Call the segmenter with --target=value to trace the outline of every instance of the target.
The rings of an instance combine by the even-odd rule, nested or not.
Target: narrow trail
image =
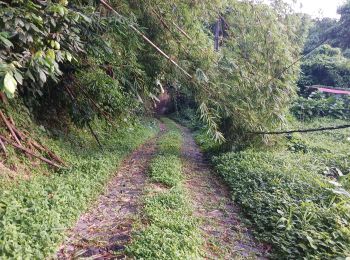
[[[116,175],[109,183],[106,188],[106,192],[101,196],[86,214],[82,215],[76,224],[70,231],[68,237],[59,250],[55,259],[75,259],[79,258],[100,259],[124,259],[123,251],[130,240],[130,236],[132,231],[132,225],[137,214],[140,209],[139,198],[141,197],[147,176],[146,172],[149,163],[156,151],[156,144],[157,140],[165,130],[165,126],[160,123],[160,132],[157,137],[149,141],[140,147],[124,160]],[[119,256],[117,252],[121,252]]]
[[[233,203],[231,199],[228,187],[216,176],[211,171],[209,165],[204,159],[203,155],[194,140],[189,130],[186,128],[179,126],[183,133],[184,137],[184,144],[182,150],[184,168],[184,172],[186,177],[186,186],[192,199],[195,213],[202,221],[201,228],[205,236],[205,246],[207,255],[207,259],[268,259],[264,257],[266,250],[265,246],[255,242],[248,230],[240,223],[239,214],[239,210]]]
[[[57,252],[55,259],[76,259],[83,258],[104,260],[109,259],[125,259],[124,250],[131,240],[131,234],[133,230],[133,224],[142,209],[140,201],[147,183],[147,170],[149,163],[156,153],[158,139],[166,130],[164,124],[160,124],[161,131],[157,136],[140,147],[124,160],[118,171],[106,187],[106,191],[101,195],[88,212],[82,215],[75,225],[69,232],[67,238]],[[194,210],[195,215],[201,219],[201,228],[203,232],[205,241],[206,259],[266,259],[265,254],[266,249],[263,245],[257,244],[244,226],[240,223],[239,211],[232,202],[229,191],[225,184],[221,182],[219,178],[212,173],[209,165],[204,159],[203,155],[194,140],[189,130],[179,125],[184,137],[184,142],[182,150],[183,167],[186,179],[185,186],[189,193]]]

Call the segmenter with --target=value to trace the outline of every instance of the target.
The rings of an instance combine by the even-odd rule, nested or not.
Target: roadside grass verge
[[[183,186],[182,166],[180,157],[182,141],[182,137],[174,122],[168,119],[163,119],[169,131],[159,140],[158,146],[159,150],[158,155],[151,163],[149,172],[153,185],[165,185],[166,189],[162,186],[159,190],[152,189],[148,189],[144,197],[143,219],[139,222],[147,224],[141,224],[135,233],[132,242],[127,249],[128,254],[137,259],[200,259],[201,257],[203,243],[199,227],[199,219],[194,217],[189,197]]]
[[[217,171],[230,186],[234,200],[240,205],[243,212],[248,217],[257,237],[273,245],[273,258],[278,259],[287,257],[297,259],[332,259],[338,257],[345,257],[350,255],[350,198],[340,194],[335,187],[316,171],[311,170],[315,167],[307,160],[303,160],[302,156],[298,155],[293,156],[287,153],[278,151],[268,152],[247,150],[242,152],[224,154],[213,159]]]
[[[47,137],[41,132],[40,137],[47,144],[71,166],[69,169],[58,172],[53,172],[48,169],[44,172],[37,172],[27,179],[19,178],[12,183],[7,180],[0,182],[0,259],[44,259],[54,254],[64,236],[66,230],[74,224],[79,215],[85,211],[89,205],[103,189],[105,185],[116,170],[122,159],[157,132],[157,128],[154,122],[147,121],[123,128],[118,131],[107,128],[100,122],[95,122],[94,128],[98,133],[104,148],[103,152],[87,131],[79,130],[71,131],[69,135],[62,135],[54,139]]]

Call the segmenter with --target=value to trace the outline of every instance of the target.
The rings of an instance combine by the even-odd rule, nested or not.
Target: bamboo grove
[[[244,139],[244,132],[273,130],[282,124],[289,104],[295,93],[295,81],[298,74],[298,65],[281,74],[285,68],[298,59],[307,29],[303,24],[303,16],[294,14],[286,4],[277,0],[270,6],[253,1],[219,0],[212,1],[206,0],[136,1],[132,0],[106,1],[118,14],[105,7],[100,1],[84,0],[32,1],[16,0],[12,1],[2,0],[0,4],[0,87],[2,100],[6,102],[23,102],[34,116],[64,118],[84,127],[97,116],[111,122],[149,111],[157,102],[157,97],[166,87],[176,100],[180,96],[194,104],[215,139],[232,141],[239,136]],[[166,54],[168,59],[158,53],[149,42],[145,41],[145,37]],[[173,64],[179,64],[180,69]]]

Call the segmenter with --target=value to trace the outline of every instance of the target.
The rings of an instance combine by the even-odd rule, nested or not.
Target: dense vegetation
[[[293,85],[297,75],[297,66],[282,74],[283,69],[298,57],[305,36],[302,18],[294,14],[288,6],[277,0],[272,7],[263,4],[237,1],[204,1],[193,3],[180,0],[135,2],[127,0],[109,3],[122,15],[116,15],[95,1],[29,1],[1,1],[0,74],[1,90],[9,97],[17,96],[25,100],[26,105],[36,115],[44,116],[42,111],[50,111],[50,115],[62,116],[67,113],[79,126],[84,126],[97,116],[102,118],[115,117],[122,118],[139,111],[139,107],[148,109],[163,88],[185,91],[200,109],[203,119],[216,139],[223,140],[222,131],[229,140],[237,129],[271,128],[283,120],[286,106],[295,91]],[[167,61],[129,27],[137,28],[174,59],[191,75],[192,79],[173,66],[168,66]],[[219,51],[214,51],[214,29],[216,23],[221,23]]]
[[[329,18],[315,19],[310,21],[310,28],[304,48],[304,54],[307,55],[301,65],[302,73],[298,84],[303,94],[305,94],[305,86],[318,85],[323,85],[338,88],[350,88],[350,49],[349,30],[348,30],[350,23],[350,2],[346,0],[346,3],[338,8],[338,14],[341,16],[339,20]]]
[[[183,0],[107,1],[119,14],[107,9],[100,1],[68,0],[1,0],[0,8],[0,109],[13,116],[16,126],[27,131],[63,158],[68,167],[56,171],[34,160],[27,154],[19,154],[9,144],[7,157],[1,149],[0,174],[0,258],[46,258],[54,254],[66,231],[102,189],[121,159],[158,130],[153,121],[147,118],[158,104],[159,94],[170,93],[177,119],[199,131],[197,141],[211,158],[216,170],[229,185],[233,198],[240,206],[256,237],[272,245],[272,258],[306,258],[325,259],[348,256],[350,252],[349,165],[349,129],[337,132],[279,137],[251,133],[290,127],[294,128],[317,127],[333,124],[348,124],[350,103],[348,98],[328,97],[318,93],[311,95],[304,87],[319,84],[339,88],[350,88],[349,0],[339,10],[340,20],[325,19],[313,20],[302,14],[296,14],[283,1],[273,0],[270,6],[259,1],[217,0],[187,1]],[[150,164],[149,177],[156,190],[146,191],[143,202],[143,214],[127,252],[135,258],[166,259],[201,258],[202,239],[183,182],[182,164],[179,155],[182,138],[174,124],[165,120],[170,131],[159,140],[159,153]],[[7,129],[1,120],[0,134],[9,136]],[[306,56],[299,60],[303,52]]]
[[[308,258],[315,257],[327,259],[336,257],[347,256],[350,252],[349,208],[346,196],[338,194],[333,185],[329,184],[325,179],[320,177],[313,167],[312,161],[299,154],[294,155],[284,152],[262,152],[251,150],[238,153],[229,153],[215,159],[216,168],[229,184],[233,193],[233,197],[242,207],[245,213],[249,216],[254,227],[260,238],[271,243],[274,247],[274,255],[282,257],[288,255],[293,258]]]
[[[312,119],[316,117],[331,117],[339,119],[350,119],[350,99],[348,96],[342,97],[338,97],[332,96],[326,97],[326,95],[320,93],[316,93],[306,98],[302,97],[298,97],[291,108],[291,112],[300,120],[307,120]]]
[[[299,84],[302,92],[307,91],[303,88],[306,86],[319,85],[328,86],[336,88],[350,88],[350,59],[343,56],[341,49],[333,48],[328,45],[322,45],[315,51],[305,59],[301,66],[302,74],[301,78],[299,80]]]

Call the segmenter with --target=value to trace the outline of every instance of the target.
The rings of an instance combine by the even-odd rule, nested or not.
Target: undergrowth
[[[230,186],[234,200],[239,204],[254,230],[257,237],[273,245],[272,257],[278,259],[288,257],[294,259],[332,259],[338,257],[345,257],[350,255],[350,198],[346,192],[333,184],[335,179],[327,177],[332,169],[340,169],[346,176],[337,180],[343,184],[343,188],[348,189],[349,171],[349,144],[350,130],[344,130],[336,131],[305,134],[295,134],[281,138],[278,146],[267,148],[247,148],[241,151],[224,153],[214,158],[213,163],[218,171]],[[326,125],[342,124],[344,121],[324,118],[306,122],[292,121],[289,127],[294,129],[315,128]]]
[[[316,172],[312,170],[312,166],[300,156],[291,157],[288,153],[280,152],[262,152],[251,150],[247,150],[243,152],[225,154],[214,159],[217,170],[229,185],[234,199],[241,207],[243,211],[249,218],[257,236],[261,239],[270,243],[274,246],[274,258],[287,257],[297,259],[304,258],[311,259],[331,259],[337,257],[344,257],[350,255],[350,213],[349,198],[338,194],[334,187]]]
[[[134,149],[155,134],[157,128],[154,123],[147,121],[133,124],[118,131],[105,126],[102,122],[96,121],[93,126],[98,135],[104,148],[102,152],[89,132],[75,128],[70,130],[68,134],[57,135],[55,139],[49,137],[49,130],[40,130],[31,123],[32,134],[48,145],[71,166],[67,169],[55,172],[49,170],[36,172],[26,178],[19,177],[12,182],[5,178],[0,179],[0,259],[44,259],[53,254],[62,240],[66,231],[76,220],[79,215],[86,210],[89,204],[103,189],[107,181],[114,173],[121,160]]]
[[[137,259],[196,259],[201,258],[201,250],[202,242],[198,225],[199,220],[193,216],[192,208],[187,194],[183,186],[180,155],[182,140],[182,136],[174,123],[167,119],[163,119],[169,131],[159,141],[159,155],[155,158],[151,164],[150,171],[151,180],[157,185],[165,184],[167,188],[161,188],[160,191],[149,190],[144,198],[144,215],[147,225],[141,225],[139,231],[135,233],[134,239],[127,250],[129,255]]]

